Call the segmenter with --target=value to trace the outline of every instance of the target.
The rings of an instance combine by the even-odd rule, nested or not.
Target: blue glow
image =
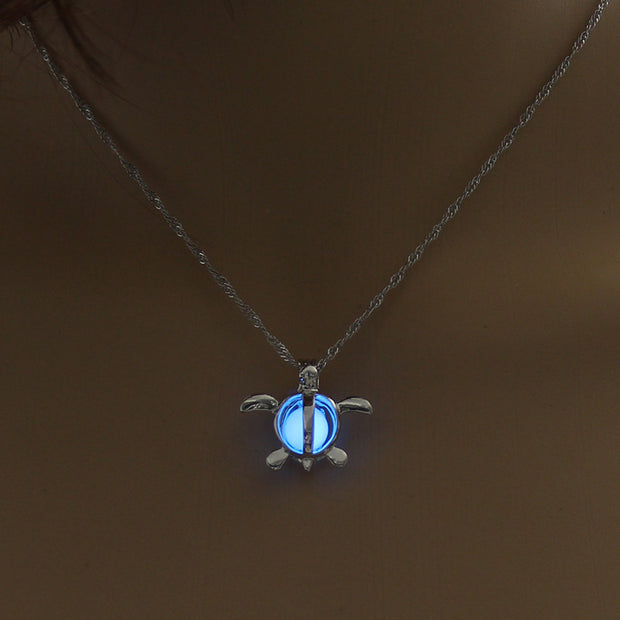
[[[338,429],[339,420],[335,406],[332,400],[318,393],[315,397],[314,423],[313,444],[313,453],[316,454],[323,451],[335,440]]]
[[[282,407],[280,411],[283,415],[278,414],[280,429],[280,436],[283,442],[288,448],[297,453],[303,453],[304,445],[303,405],[301,394],[296,400],[297,402],[291,403],[289,398],[288,405],[286,412]]]
[[[280,407],[275,419],[275,425],[276,431],[283,444],[292,452],[300,455],[304,453],[303,399],[302,394],[297,394],[285,400]],[[323,451],[331,445],[335,439],[337,434],[339,421],[337,412],[333,400],[318,393],[315,397],[315,402],[313,426],[312,453],[317,454]]]

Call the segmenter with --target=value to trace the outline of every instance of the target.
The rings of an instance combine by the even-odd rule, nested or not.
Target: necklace
[[[446,224],[456,216],[465,200],[477,189],[481,181],[494,167],[500,156],[510,148],[519,131],[526,125],[566,71],[575,55],[582,49],[611,0],[600,0],[585,27],[576,39],[568,53],[520,116],[517,122],[482,165],[476,175],[469,180],[461,194],[452,202],[438,221],[381,290],[371,300],[365,309],[347,328],[343,336],[329,348],[321,359],[311,362],[299,361],[279,339],[266,327],[258,313],[243,300],[227,277],[213,266],[206,253],[189,235],[180,221],[165,205],[159,194],[150,187],[139,170],[122,152],[106,128],[96,116],[91,106],[77,91],[37,35],[29,19],[24,17],[19,23],[29,35],[52,75],[68,93],[81,113],[92,126],[103,143],[115,154],[126,173],[139,187],[147,199],[171,229],[184,243],[190,252],[208,271],[217,284],[236,305],[251,324],[263,334],[269,344],[283,361],[297,368],[299,377],[297,392],[280,402],[272,396],[264,394],[250,396],[241,403],[241,412],[268,411],[274,415],[274,427],[281,446],[266,457],[267,464],[273,469],[279,469],[290,458],[300,462],[307,472],[316,462],[325,458],[335,466],[344,466],[348,459],[346,452],[335,445],[338,435],[341,414],[351,412],[372,414],[372,406],[367,400],[360,398],[348,398],[337,403],[319,392],[319,374],[338,354],[344,345],[354,336],[369,317],[380,307],[388,293],[399,285],[412,266],[420,260],[427,247],[439,236]]]

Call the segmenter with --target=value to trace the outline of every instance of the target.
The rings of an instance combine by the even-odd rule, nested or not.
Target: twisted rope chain
[[[493,169],[501,155],[511,147],[519,131],[528,124],[541,104],[549,95],[555,85],[568,69],[574,56],[583,48],[593,30],[599,22],[605,9],[612,0],[601,0],[591,15],[584,29],[573,43],[570,53],[562,60],[549,79],[541,88],[530,105],[526,107],[515,126],[504,136],[496,149],[484,162],[476,175],[469,180],[461,194],[450,204],[439,221],[432,227],[423,240],[408,256],[405,262],[390,278],[387,284],[371,300],[364,311],[348,326],[343,336],[327,350],[325,356],[315,364],[319,372],[338,355],[343,346],[354,336],[369,317],[380,307],[388,293],[400,284],[411,267],[419,261],[427,247],[437,239],[446,224],[456,216],[462,204],[478,187],[482,179]],[[170,212],[157,192],[150,187],[139,170],[123,153],[86,101],[79,95],[65,73],[61,70],[35,32],[29,19],[24,18],[19,22],[29,35],[53,76],[68,93],[81,113],[92,126],[99,137],[116,156],[125,172],[139,187],[145,196],[172,230],[185,244],[190,252],[209,272],[214,280],[233,301],[254,327],[264,335],[270,345],[285,362],[299,368],[302,364],[274,334],[268,330],[258,313],[242,299],[226,276],[214,267],[204,250],[188,235],[179,219]]]

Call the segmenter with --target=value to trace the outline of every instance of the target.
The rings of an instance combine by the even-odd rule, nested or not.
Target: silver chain
[[[462,204],[478,187],[481,181],[494,167],[501,155],[510,148],[519,131],[531,120],[538,108],[549,95],[555,85],[568,69],[574,56],[582,49],[611,0],[601,0],[588,21],[586,26],[574,42],[570,52],[557,67],[549,79],[541,88],[530,105],[525,108],[517,123],[502,139],[499,145],[483,164],[476,175],[469,180],[461,194],[450,204],[439,221],[432,227],[423,240],[409,255],[404,263],[390,278],[384,288],[373,297],[364,311],[349,325],[344,334],[335,344],[328,348],[324,357],[314,364],[319,372],[323,370],[327,363],[334,359],[343,347],[359,330],[372,313],[380,307],[388,293],[400,284],[411,267],[419,261],[427,247],[439,236],[446,224],[456,216]],[[254,327],[261,331],[271,346],[284,361],[299,368],[308,362],[300,362],[289,350],[265,325],[255,310],[241,298],[229,280],[213,266],[206,253],[188,234],[179,220],[164,204],[159,194],[150,187],[139,170],[122,152],[113,138],[94,113],[92,107],[79,95],[67,76],[55,62],[47,48],[37,36],[29,19],[24,17],[19,22],[29,35],[53,76],[68,93],[81,113],[92,126],[99,137],[116,156],[126,173],[139,187],[149,201],[176,235],[182,240],[192,254],[209,272],[215,281],[233,301]]]

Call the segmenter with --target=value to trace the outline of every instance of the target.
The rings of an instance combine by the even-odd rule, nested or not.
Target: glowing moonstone
[[[285,400],[280,407],[275,419],[275,425],[276,431],[283,444],[292,452],[299,455],[304,454],[304,432],[303,409],[303,394],[297,394]],[[312,453],[316,455],[322,452],[334,442],[338,429],[339,420],[335,404],[332,400],[322,394],[315,394],[315,401],[313,423]]]

